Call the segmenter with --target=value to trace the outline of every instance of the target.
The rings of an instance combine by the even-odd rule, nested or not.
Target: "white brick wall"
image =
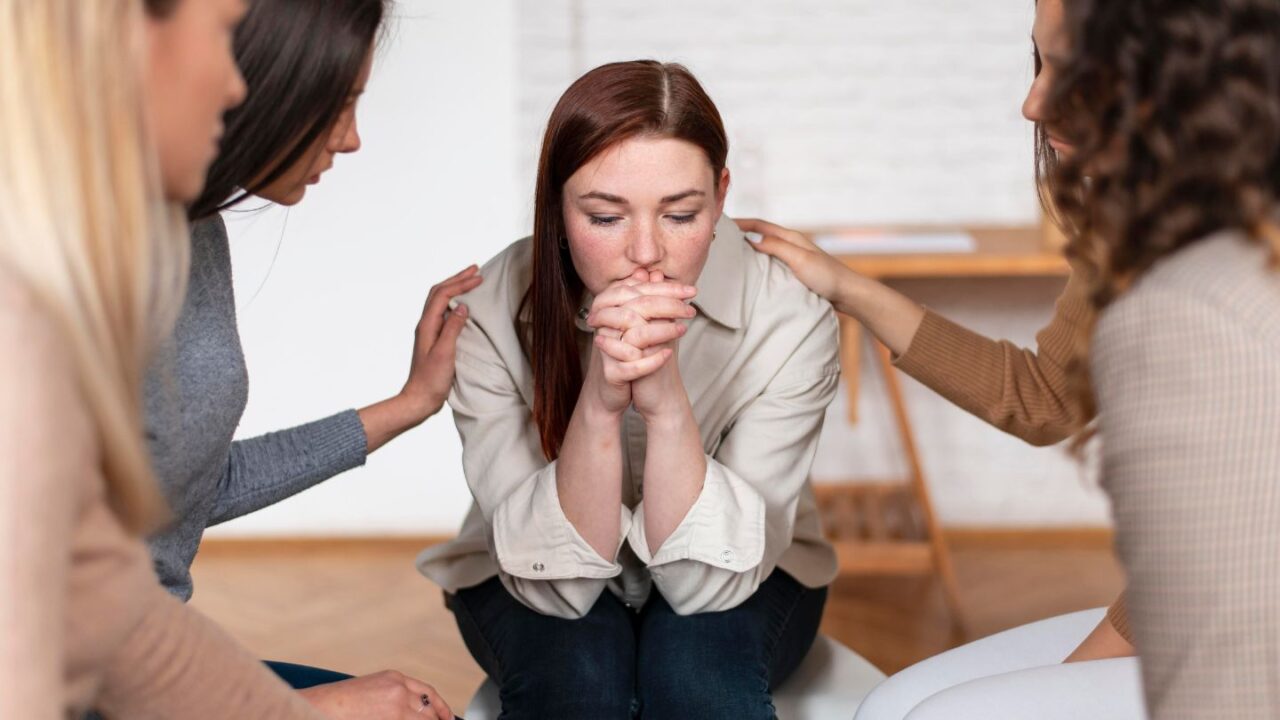
[[[531,193],[534,164],[546,118],[560,93],[578,74],[607,61],[641,58],[683,62],[693,70],[721,109],[731,137],[731,167],[738,168],[735,211],[765,212],[795,223],[970,220],[1030,222],[1037,212],[1030,186],[1030,130],[1018,111],[1031,72],[1029,35],[1033,10],[1031,0],[584,0],[524,0],[519,4],[522,167]]]
[[[521,0],[518,5],[519,176],[529,199],[544,122],[559,95],[581,73],[604,62],[645,57],[685,63],[699,77],[723,113],[730,136],[734,186],[728,203],[731,214],[760,214],[790,225],[947,222],[1032,223],[1038,215],[1031,179],[1031,129],[1019,113],[1032,74],[1030,36],[1033,0]],[[942,520],[956,525],[1105,524],[1106,503],[1077,465],[1058,449],[1036,449],[996,432],[908,380],[907,393]],[[902,286],[912,296],[982,332],[1027,343],[1051,314],[1058,281],[916,282]],[[863,377],[862,422],[852,429],[844,421],[843,393],[831,411],[815,471],[816,477],[882,476],[900,469],[892,425],[875,376]]]

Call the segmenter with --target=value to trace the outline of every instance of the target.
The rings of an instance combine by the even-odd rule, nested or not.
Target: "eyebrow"
[[[597,199],[612,203],[624,205],[629,204],[627,200],[621,197],[607,193],[596,191],[592,191],[580,196],[580,200]],[[664,197],[660,200],[660,204],[668,204],[691,197],[705,197],[706,193],[699,190],[691,189],[682,192]]]

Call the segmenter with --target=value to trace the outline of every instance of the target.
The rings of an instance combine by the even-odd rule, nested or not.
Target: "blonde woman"
[[[139,536],[164,518],[165,509],[151,473],[142,431],[141,388],[149,353],[182,298],[186,241],[181,221],[163,202],[187,199],[197,191],[214,148],[220,114],[243,96],[244,88],[228,52],[229,33],[243,11],[240,0],[178,0],[167,2],[165,21],[145,21],[142,0],[0,0],[0,361],[0,601],[0,717],[46,720],[78,716],[95,706],[112,718],[290,718],[318,720],[321,716],[217,628],[158,587]],[[167,115],[169,132],[153,139],[147,129]]]

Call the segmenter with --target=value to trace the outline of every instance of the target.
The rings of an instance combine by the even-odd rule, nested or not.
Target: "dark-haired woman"
[[[276,503],[364,462],[367,455],[441,409],[453,376],[453,348],[467,310],[448,313],[449,300],[481,282],[473,267],[431,289],[418,329],[408,379],[398,395],[360,410],[349,410],[305,425],[241,441],[232,440],[247,400],[247,377],[236,321],[227,233],[219,212],[254,196],[284,205],[297,204],[340,155],[361,147],[354,110],[371,72],[373,52],[385,9],[383,0],[255,0],[233,39],[235,55],[249,89],[246,102],[224,116],[225,133],[203,193],[190,205],[192,266],[187,298],[174,333],[147,382],[147,424],[156,470],[173,509],[174,523],[149,542],[159,577],[168,590],[185,601],[193,592],[190,569],[206,528]],[[336,717],[400,717],[400,712],[421,710],[429,701],[446,718],[449,712],[427,684],[390,672],[359,678],[279,663],[274,668],[319,707]]]
[[[802,286],[782,264],[753,252],[721,210],[728,190],[727,141],[719,113],[691,73],[679,66],[646,61],[603,65],[574,82],[557,104],[546,131],[537,181],[534,235],[513,245],[485,266],[486,284],[466,297],[472,313],[459,341],[458,375],[450,401],[462,439],[464,471],[476,500],[457,541],[423,552],[418,567],[444,589],[470,652],[499,686],[504,718],[614,719],[691,717],[737,719],[773,718],[772,692],[803,659],[816,634],[836,560],[821,531],[808,475],[824,416],[838,380],[836,321],[829,305]]]

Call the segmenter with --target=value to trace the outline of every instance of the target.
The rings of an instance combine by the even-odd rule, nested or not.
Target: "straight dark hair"
[[[520,334],[534,374],[534,420],[538,426],[544,455],[551,461],[557,457],[584,380],[574,316],[585,288],[563,243],[565,227],[562,199],[564,184],[579,168],[612,146],[627,139],[644,136],[682,139],[703,149],[717,179],[726,165],[728,141],[719,111],[693,75],[682,65],[645,60],[607,64],[592,70],[571,85],[553,110],[545,133],[537,175],[533,239],[533,278],[517,315],[522,318],[528,309],[531,322],[528,334]]]
[[[376,43],[386,10],[386,0],[254,0],[234,39],[234,53],[249,90],[246,102],[228,112],[224,118],[225,132],[218,157],[211,166],[203,192],[189,208],[189,219],[198,220],[235,206],[277,180],[305,155],[317,140],[329,131],[343,110],[368,55]]]

